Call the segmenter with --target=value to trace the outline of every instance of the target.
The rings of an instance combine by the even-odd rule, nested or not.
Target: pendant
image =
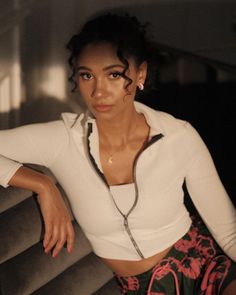
[[[108,158],[108,164],[113,164],[113,158],[111,154]]]

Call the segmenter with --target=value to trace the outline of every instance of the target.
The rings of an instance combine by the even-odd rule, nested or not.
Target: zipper
[[[133,171],[135,190],[135,199],[134,203],[130,209],[127,214],[124,214],[117,205],[111,192],[110,189],[109,185],[104,175],[100,170],[97,165],[95,160],[91,154],[90,152],[90,148],[89,137],[92,132],[92,123],[88,122],[87,141],[87,149],[89,158],[94,168],[107,188],[110,196],[115,206],[118,211],[122,216],[124,218],[124,222],[123,224],[126,231],[136,251],[140,257],[140,258],[144,259],[145,258],[138,246],[133,236],[129,227],[128,220],[129,214],[133,211],[137,204],[139,196],[136,175],[136,168],[138,159],[144,150],[145,150],[153,144],[163,137],[163,134],[158,134],[152,137],[151,139],[138,154],[135,159],[133,166]]]

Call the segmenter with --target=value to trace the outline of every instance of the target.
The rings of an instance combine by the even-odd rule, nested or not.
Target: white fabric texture
[[[117,205],[122,212],[122,213],[127,214],[132,206],[133,206],[135,199],[135,188],[134,183],[130,183],[132,184],[126,184],[110,186],[110,190],[112,194]]]
[[[183,202],[183,195],[182,184],[185,179],[188,190],[197,209],[214,237],[226,254],[236,261],[236,211],[220,180],[208,150],[197,132],[188,122],[177,119],[166,113],[154,110],[140,103],[135,102],[135,106],[138,112],[143,113],[150,128],[150,135],[163,134],[164,136],[141,153],[138,159],[136,167],[136,178],[139,197],[137,205],[129,217],[129,225],[133,236],[145,258],[149,257],[165,249],[173,244],[187,232],[191,224],[189,214]],[[8,182],[22,163],[40,164],[49,168],[63,187],[69,199],[74,215],[90,241],[95,253],[100,257],[128,260],[140,260],[123,226],[123,218],[116,209],[110,195],[110,188],[105,185],[88,158],[87,141],[86,135],[88,123],[93,124],[93,132],[89,139],[91,148],[91,152],[100,170],[101,166],[99,156],[98,135],[95,119],[86,114],[62,113],[62,120],[45,123],[32,124],[0,132],[0,184],[6,187]]]

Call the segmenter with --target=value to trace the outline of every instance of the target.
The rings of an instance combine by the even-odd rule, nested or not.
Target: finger
[[[52,230],[52,234],[46,247],[45,250],[46,253],[50,252],[53,247],[54,247],[57,242],[59,238],[59,225],[54,225]]]
[[[74,230],[73,226],[71,222],[70,221],[67,225],[67,250],[70,254],[72,251],[74,246],[75,236]]]
[[[60,235],[55,246],[53,250],[52,257],[54,257],[54,258],[58,255],[62,248],[65,243],[66,239],[66,231],[64,226],[61,226],[60,231]]]
[[[46,248],[47,247],[52,236],[53,229],[52,222],[48,221],[50,222],[45,222],[45,231],[43,243],[44,248]]]

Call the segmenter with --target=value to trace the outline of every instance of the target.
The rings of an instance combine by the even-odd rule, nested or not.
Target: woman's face
[[[133,108],[133,103],[137,87],[140,82],[144,83],[146,76],[146,62],[139,66],[138,68],[132,58],[128,58],[129,68],[126,72],[126,76],[133,80],[126,90],[125,86],[129,83],[121,75],[125,67],[123,63],[119,59],[116,54],[116,50],[110,43],[102,43],[100,44],[88,44],[82,51],[77,62],[77,81],[80,92],[88,108],[97,119],[111,119],[122,113],[127,112]]]

